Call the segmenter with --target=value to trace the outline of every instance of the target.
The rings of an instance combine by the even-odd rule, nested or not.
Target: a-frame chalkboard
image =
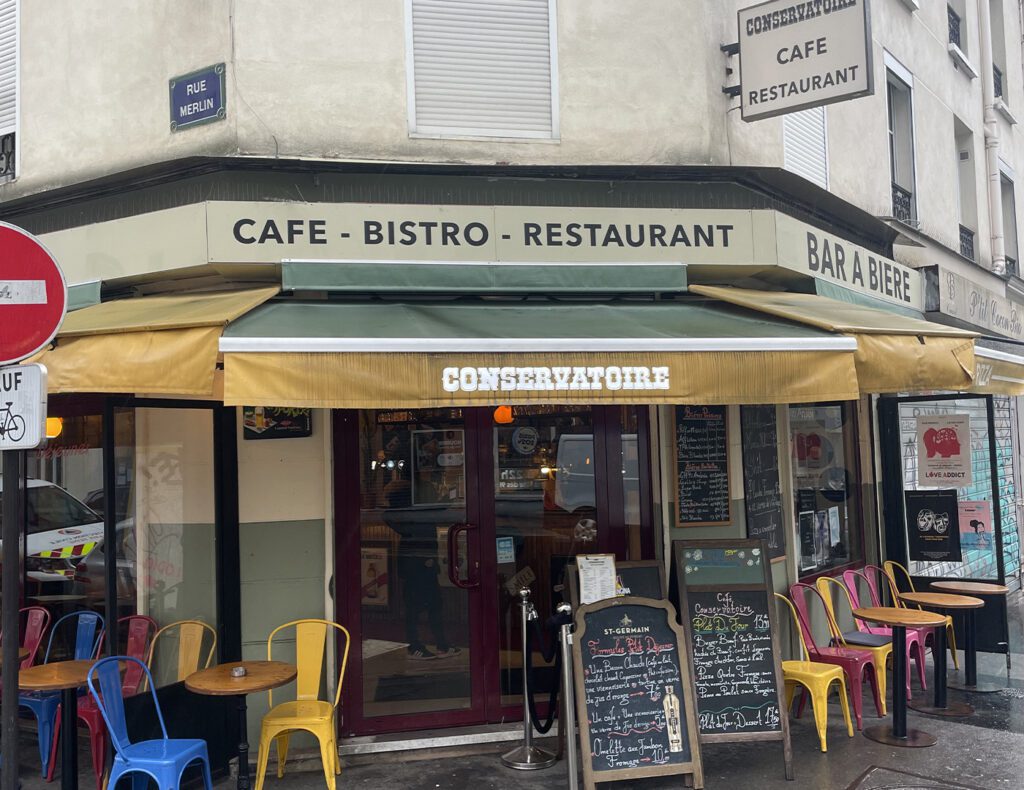
[[[688,650],[692,663],[701,741],[706,743],[763,740],[782,740],[786,778],[793,779],[791,746],[777,631],[769,555],[764,541],[749,539],[672,541],[673,571]]]
[[[585,788],[591,790],[599,783],[678,774],[688,776],[695,789],[704,787],[694,695],[683,631],[677,623],[675,609],[666,601],[624,596],[582,606],[576,611],[573,645],[574,677]]]

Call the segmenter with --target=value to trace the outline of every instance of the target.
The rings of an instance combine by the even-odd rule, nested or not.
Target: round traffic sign
[[[0,221],[0,365],[14,363],[31,356],[46,346],[56,334],[64,318],[67,304],[67,288],[63,274],[55,259],[37,238],[19,228]]]

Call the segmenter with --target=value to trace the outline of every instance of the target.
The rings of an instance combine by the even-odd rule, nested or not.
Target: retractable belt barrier
[[[529,680],[528,684],[530,689],[537,688],[533,664],[533,649],[537,647],[546,664],[554,660],[554,670],[556,679],[549,696],[549,705],[547,719],[542,723],[537,713],[535,700],[533,694],[528,695],[527,702],[532,723],[535,729],[541,734],[547,734],[553,725],[557,709],[557,703],[561,682],[561,672],[562,654],[559,643],[561,627],[573,621],[569,613],[558,613],[547,619],[543,630],[535,613],[529,620],[531,627],[528,631],[526,648],[524,652],[525,664]]]

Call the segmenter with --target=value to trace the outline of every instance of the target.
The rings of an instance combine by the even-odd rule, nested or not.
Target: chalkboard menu
[[[784,687],[778,650],[769,560],[765,543],[759,539],[673,541],[673,570],[695,681],[700,738],[704,742],[759,740],[782,740],[787,778],[793,778],[788,721],[782,693]]]
[[[676,407],[675,434],[676,449],[675,456],[678,510],[677,521],[679,526],[707,526],[728,524],[731,520],[731,506],[728,461],[728,412],[726,406],[703,406],[685,405]]]
[[[663,563],[658,560],[646,560],[642,561],[616,561],[617,587],[621,596],[630,595],[637,597],[665,599],[667,595]],[[576,563],[569,563],[565,579],[569,594],[569,601],[575,610],[579,605],[579,581]]]
[[[784,524],[779,475],[776,409],[775,405],[741,406],[740,413],[742,444],[745,506],[747,535],[751,539],[762,539],[766,542],[769,559],[773,560],[786,556]]]
[[[681,628],[677,625],[674,608],[667,602],[628,596],[582,606],[576,611],[573,650],[578,713],[585,786],[592,789],[596,783],[675,774],[692,774],[694,787],[703,787],[703,779],[691,682]]]

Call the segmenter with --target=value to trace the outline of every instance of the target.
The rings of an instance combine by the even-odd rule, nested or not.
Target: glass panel
[[[899,404],[900,436],[904,491],[919,491],[918,467],[917,418],[923,416],[948,415],[969,415],[972,479],[971,485],[957,489],[958,515],[963,562],[910,561],[908,567],[913,576],[998,580],[997,550],[993,516],[990,446],[991,439],[985,398],[963,398],[965,399],[904,403]]]
[[[593,421],[589,406],[516,406],[508,414],[509,421],[494,425],[495,487],[500,619],[500,660],[502,705],[522,703],[522,654],[520,610],[513,578],[527,570],[533,601],[542,621],[551,615],[559,600],[565,564],[576,554],[598,552]],[[536,670],[534,691],[545,698],[556,681],[553,665],[546,665],[538,648],[531,659]],[[507,406],[495,412],[498,417]]]
[[[857,447],[852,404],[807,405],[791,406],[789,412],[794,497],[799,547],[799,574],[819,573],[860,560],[863,555],[863,538],[857,501],[860,484],[857,474],[856,451]]]
[[[644,559],[642,541],[640,495],[640,465],[638,439],[639,409],[632,406],[624,406],[620,408],[621,414],[622,433],[621,437],[622,481],[624,520],[627,535],[628,557],[632,559]]]
[[[205,409],[143,409],[115,411],[117,439],[115,447],[115,500],[118,511],[116,555],[118,608],[120,616],[143,615],[154,619],[159,628],[184,620],[198,620],[216,629],[216,550],[212,411]],[[157,644],[151,669],[158,686],[176,682],[205,662],[212,643],[212,634],[205,632],[198,653],[188,649],[189,640],[181,638],[182,629],[178,626],[163,633]],[[105,547],[88,561],[89,584],[102,587],[107,552]]]
[[[360,528],[363,716],[376,717],[468,708],[471,704],[471,668],[468,592],[455,586],[448,576],[448,538],[451,526],[467,521],[466,449],[464,423],[461,409],[360,412]],[[459,578],[465,578],[464,558],[460,554]]]

